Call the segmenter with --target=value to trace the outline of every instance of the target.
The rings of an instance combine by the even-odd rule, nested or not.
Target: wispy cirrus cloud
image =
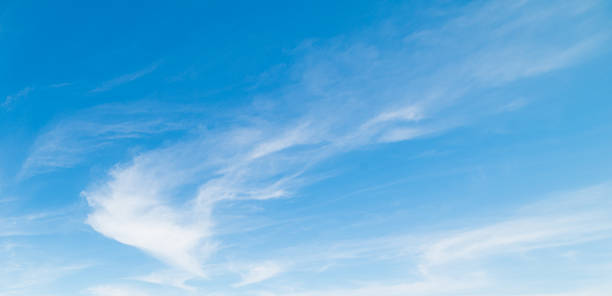
[[[0,275],[3,277],[0,280],[1,285],[0,289],[0,293],[6,293],[2,295],[22,295],[31,289],[44,286],[69,275],[80,271],[86,269],[89,265],[61,265],[57,263],[41,265],[40,261],[35,264],[31,262],[18,264],[14,262],[5,262],[6,265],[0,268]]]
[[[186,282],[194,278],[194,274],[180,270],[167,269],[169,270],[156,271],[145,275],[129,278],[137,281],[143,282],[165,286],[175,287],[181,289],[189,291],[193,291],[196,289],[193,287],[188,285]]]
[[[49,87],[54,88],[60,88],[72,85],[74,83],[68,82],[60,82],[62,83],[57,83],[49,85]]]
[[[515,253],[526,252],[543,248],[552,248],[588,242],[612,237],[612,220],[607,213],[612,205],[609,201],[612,191],[609,184],[603,184],[571,192],[566,193],[553,199],[531,205],[525,208],[520,216],[488,226],[476,229],[458,232],[426,245],[423,250],[423,254],[421,268],[447,264],[457,261],[492,256],[501,253]]]
[[[0,217],[0,238],[7,237],[31,236],[38,235],[43,235],[59,231],[64,228],[69,227],[71,220],[69,216],[74,213],[74,208],[67,207],[61,209],[49,211],[31,213],[22,215]]]
[[[117,144],[126,141],[151,137],[156,135],[193,128],[193,114],[199,113],[199,108],[192,106],[165,106],[144,102],[125,104],[103,105],[88,109],[49,125],[36,139],[33,144],[30,153],[24,162],[18,176],[23,178],[64,168],[70,168],[84,161],[90,153],[112,147]]]
[[[596,285],[598,286],[588,288],[575,290],[567,292],[551,293],[544,293],[534,294],[530,293],[522,294],[518,294],[515,296],[604,296],[608,295],[611,288],[609,285]],[[606,281],[609,282],[609,280]]]
[[[364,240],[344,241],[293,248],[287,252],[275,252],[281,256],[273,259],[289,261],[294,270],[284,270],[290,274],[294,271],[303,272],[311,269],[315,265],[336,267],[341,266],[350,266],[368,259],[377,258],[378,264],[382,261],[392,262],[391,266],[411,264],[405,267],[414,270],[413,276],[374,280],[362,284],[342,283],[323,289],[303,289],[292,287],[273,289],[261,295],[361,295],[365,296],[384,295],[404,295],[408,294],[429,295],[465,294],[474,295],[604,295],[605,287],[579,286],[560,286],[558,291],[574,291],[559,293],[536,293],[529,287],[511,292],[506,287],[506,281],[497,277],[500,266],[485,263],[509,257],[516,264],[535,253],[559,254],[556,258],[561,258],[564,249],[596,242],[603,244],[612,238],[612,220],[607,214],[612,207],[610,200],[612,188],[608,182],[579,190],[553,194],[538,202],[527,205],[495,221],[481,223],[461,229],[449,229],[432,233],[382,237]],[[592,271],[596,272],[599,261],[585,262],[582,271],[589,270],[588,264],[592,265]],[[600,273],[599,282],[606,282],[607,276]],[[535,262],[527,259],[531,265]],[[368,267],[375,268],[375,264]]]
[[[11,95],[7,95],[4,99],[0,104],[0,107],[4,109],[9,109],[13,103],[14,104],[17,100],[19,100],[27,96],[32,92],[34,88],[30,86],[29,86],[20,90],[16,93]]]
[[[148,67],[143,69],[136,72],[126,74],[105,82],[99,86],[91,90],[92,93],[101,92],[107,91],[118,86],[125,84],[140,78],[146,75],[151,73],[157,69],[160,63],[155,63]]]
[[[447,295],[450,293],[464,293],[469,290],[482,285],[484,280],[481,275],[476,274],[474,275],[466,275],[459,279],[455,278],[432,278],[422,281],[410,283],[384,284],[378,283],[373,283],[354,288],[341,288],[325,290],[294,292],[281,292],[277,293],[271,292],[263,295],[278,296],[282,295],[299,296],[313,296],[317,295],[330,296],[350,296],[348,295],[363,296],[388,295],[391,296],[414,295]]]
[[[149,296],[152,295],[139,289],[127,286],[121,285],[102,285],[98,286],[92,287],[86,290],[89,295],[96,296]]]
[[[305,46],[300,50],[300,60],[289,71],[293,80],[291,84],[276,91],[256,96],[260,103],[227,115],[233,118],[229,127],[217,128],[211,127],[159,149],[141,153],[131,161],[113,168],[105,182],[87,189],[84,193],[92,210],[86,222],[95,230],[112,239],[139,248],[173,267],[200,277],[207,276],[202,264],[216,251],[214,205],[230,200],[262,200],[289,196],[309,179],[306,174],[311,167],[335,155],[369,145],[411,140],[443,133],[487,115],[496,113],[510,102],[500,101],[492,110],[485,110],[478,94],[488,89],[505,87],[510,83],[570,66],[595,52],[610,33],[595,24],[596,3],[589,6],[577,0],[560,4],[503,1],[491,3],[476,3],[460,9],[459,15],[443,24],[418,33],[397,26],[400,33],[386,35],[379,31],[368,35]],[[484,253],[490,248],[523,246],[543,237],[554,241],[572,234],[573,222],[590,223],[582,220],[565,220],[558,217],[554,221],[530,220],[508,222],[432,243],[424,252],[422,265],[433,265],[465,257],[469,254]],[[439,281],[377,288],[391,296],[436,286],[453,286],[437,277]],[[498,240],[488,239],[491,233],[507,232],[512,228],[534,223],[541,232],[527,236],[516,232],[514,237]],[[275,268],[265,268],[260,272],[243,278],[243,283],[280,274]],[[374,288],[366,287],[352,295],[373,295]],[[386,42],[371,44],[367,41],[383,36]],[[482,245],[470,245],[474,238],[483,238]],[[563,227],[561,232],[551,233],[553,227]],[[452,281],[462,288],[466,281]],[[581,238],[584,228],[578,228]]]
[[[87,219],[87,223],[97,231],[122,243],[136,247],[156,257],[170,265],[198,276],[206,276],[200,265],[202,259],[213,251],[215,247],[212,242],[207,241],[210,237],[212,224],[210,217],[209,209],[187,204],[184,209],[177,209],[168,204],[169,195],[176,189],[173,185],[180,182],[189,177],[175,170],[171,170],[166,166],[156,166],[157,157],[153,155],[139,157],[129,168],[117,168],[112,174],[113,179],[101,188],[84,193],[90,205],[95,210]]]
[[[57,260],[45,253],[44,248],[26,243],[13,243],[9,240],[0,237],[0,251],[0,260],[2,263],[0,266],[0,295],[35,295],[34,291],[45,287],[56,282],[69,275],[77,273],[91,267],[91,264],[81,263],[70,263],[63,260]]]
[[[267,279],[273,278],[281,273],[285,270],[284,266],[276,262],[266,261],[255,264],[250,264],[241,270],[243,271],[238,271],[241,275],[241,281],[234,286],[240,287],[264,281]]]

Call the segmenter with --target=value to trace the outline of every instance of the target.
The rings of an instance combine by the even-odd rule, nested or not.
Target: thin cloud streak
[[[269,261],[255,264],[250,264],[244,271],[240,272],[241,276],[241,281],[233,286],[240,287],[257,283],[261,282],[274,277],[278,275],[283,272],[285,268],[281,264],[274,262]]]
[[[15,94],[6,96],[4,100],[0,104],[0,108],[7,109],[8,109],[17,101],[27,96],[33,91],[33,87],[29,86],[22,89],[16,93]]]
[[[104,82],[100,86],[93,89],[90,92],[94,93],[107,91],[118,86],[122,85],[140,78],[146,75],[151,73],[157,69],[160,63],[156,63],[146,68],[136,72],[123,75],[114,79]]]

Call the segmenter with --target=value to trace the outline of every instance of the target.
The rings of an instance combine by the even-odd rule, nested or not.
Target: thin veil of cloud
[[[87,160],[87,156],[95,152],[110,148],[127,141],[149,138],[159,135],[185,130],[194,127],[193,117],[200,112],[199,107],[191,106],[183,106],[163,105],[144,102],[139,103],[103,105],[81,111],[74,115],[60,120],[48,126],[36,139],[19,173],[20,179],[65,168],[71,168]]]
[[[535,293],[530,294],[529,287],[525,287],[524,292],[509,293],[496,289],[500,281],[492,276],[500,266],[477,270],[474,266],[486,266],[486,262],[504,256],[520,257],[543,250],[550,251],[612,239],[612,220],[607,214],[612,207],[609,200],[612,195],[612,189],[609,182],[573,191],[558,193],[519,209],[500,220],[465,228],[408,236],[392,236],[362,240],[337,242],[330,245],[323,243],[295,248],[281,254],[276,260],[291,260],[292,268],[297,271],[309,270],[313,264],[324,266],[342,265],[374,257],[395,262],[413,262],[412,268],[417,274],[413,279],[394,279],[360,284],[350,288],[333,286],[326,289],[271,289],[267,295],[361,295],[365,296],[382,295],[441,295],[463,293],[471,295],[540,295]],[[605,287],[580,287],[573,292],[541,295],[595,295],[604,295]],[[600,282],[605,282],[607,277],[601,274]]]

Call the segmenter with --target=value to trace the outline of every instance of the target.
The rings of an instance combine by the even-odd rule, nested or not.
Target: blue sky
[[[179,295],[332,296],[416,295],[605,296],[612,290],[612,82],[612,8],[607,0],[555,1],[356,1],[252,2],[204,1],[150,2],[5,1],[0,4],[0,262],[0,295],[153,296]]]

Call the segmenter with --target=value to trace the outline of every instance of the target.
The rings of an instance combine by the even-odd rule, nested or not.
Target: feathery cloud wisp
[[[0,107],[7,109],[16,101],[27,96],[33,89],[34,88],[29,86],[22,89],[16,93],[15,94],[6,96],[4,100],[0,103]]]
[[[282,272],[284,268],[279,264],[275,262],[268,262],[270,261],[256,264],[252,264],[247,267],[245,272],[241,272],[241,281],[234,286],[238,287],[244,286],[260,282],[278,275]]]
[[[471,295],[537,295],[528,286],[525,294],[519,292],[511,293],[495,289],[503,280],[493,276],[498,272],[497,267],[484,264],[504,256],[520,257],[529,256],[530,253],[546,251],[550,254],[560,253],[563,248],[612,239],[612,219],[608,214],[612,209],[612,186],[608,183],[555,195],[519,209],[504,219],[457,230],[450,230],[419,236],[395,236],[366,240],[357,240],[326,245],[319,242],[317,245],[294,249],[276,260],[292,260],[292,266],[301,271],[313,264],[340,264],[378,256],[392,262],[415,262],[405,267],[414,269],[417,275],[411,280],[404,277],[361,284],[351,287],[296,291],[282,289],[271,291],[269,295],[339,295],[361,295],[365,296],[418,294],[423,295],[442,295],[464,293]],[[604,295],[605,287],[577,287],[575,292],[542,295]],[[601,275],[600,282],[608,280],[607,275]],[[474,269],[474,266],[485,266],[489,269]]]
[[[136,72],[123,75],[103,83],[99,86],[91,90],[92,93],[101,92],[107,91],[118,86],[135,80],[155,71],[160,64],[156,63],[146,68]]]
[[[61,120],[51,125],[40,135],[35,140],[30,153],[24,162],[19,173],[20,178],[27,178],[39,174],[49,172],[63,168],[70,168],[86,160],[89,154],[108,148],[125,141],[152,137],[156,135],[179,131],[194,127],[192,116],[198,113],[198,108],[194,107],[188,108],[180,106],[161,106],[144,102],[133,104],[126,104],[104,105],[84,110],[70,117]]]

